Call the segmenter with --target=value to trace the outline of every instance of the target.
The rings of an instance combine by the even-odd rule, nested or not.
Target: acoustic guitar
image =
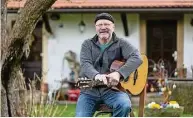
[[[141,57],[143,62],[133,73],[132,72],[128,78],[120,82],[116,87],[116,88],[120,90],[125,91],[125,90],[133,95],[137,95],[140,94],[146,85],[147,76],[148,72],[148,60],[146,56],[142,54]],[[81,89],[86,89],[102,85],[104,85],[104,83],[102,81],[85,78],[79,78],[77,82],[76,81],[76,86],[80,88]],[[123,66],[125,62],[120,61],[116,60],[111,64],[110,71],[112,72],[118,69],[122,66]],[[112,85],[106,85],[110,87]],[[113,85],[112,87],[114,87]]]

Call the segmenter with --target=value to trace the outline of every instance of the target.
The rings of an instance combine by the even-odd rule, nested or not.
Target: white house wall
[[[95,34],[94,19],[96,14],[83,14],[83,19],[86,25],[86,29],[84,33],[80,33],[78,25],[81,19],[81,14],[61,14],[60,16],[60,20],[56,21],[50,20],[50,24],[54,34],[54,36],[48,38],[48,70],[49,68],[48,75],[48,82],[51,83],[55,80],[68,77],[70,72],[68,65],[66,61],[65,61],[63,66],[62,64],[62,60],[65,52],[69,51],[70,50],[74,51],[77,55],[77,60],[79,61],[81,45],[84,40],[90,38],[92,38]],[[137,14],[127,14],[128,23],[129,35],[127,38],[124,34],[124,29],[121,20],[120,14],[116,13],[112,14],[115,19],[115,32],[118,36],[123,38],[126,40],[130,41],[133,45],[139,49],[139,20],[139,15]],[[63,27],[58,27],[63,23]]]
[[[78,29],[78,22],[79,24],[81,18],[81,14],[63,14],[62,16],[61,14],[61,18],[59,21],[55,21],[51,20],[50,21],[51,26],[54,33],[54,36],[49,37],[48,42],[48,58],[47,62],[48,70],[48,82],[51,83],[55,80],[61,79],[61,73],[63,73],[63,77],[67,77],[70,71],[66,62],[64,64],[64,68],[62,71],[62,60],[64,53],[70,50],[74,51],[77,55],[77,59],[79,60],[79,55],[81,44],[84,40],[92,37],[95,33],[94,24],[93,25],[94,19],[94,18],[96,14],[85,14],[83,15],[85,24],[86,24],[86,28],[85,32],[81,34]],[[138,14],[127,14],[128,25],[129,31],[129,36],[127,37],[124,36],[124,30],[122,24],[120,15],[118,13],[114,13],[112,14],[115,19],[116,25],[116,34],[120,37],[122,37],[129,41],[136,47],[139,49],[139,16]],[[190,24],[191,19],[193,19],[193,14],[185,14],[184,17],[184,65],[188,68],[188,72],[187,76],[190,77],[192,76],[192,71],[191,73],[190,65],[193,65],[193,52],[192,54],[193,46],[193,28]],[[12,13],[8,13],[7,17],[7,21],[8,29],[12,28],[11,27],[11,21],[16,19],[17,14]],[[60,29],[59,24],[61,24],[62,23],[64,27]]]
[[[190,21],[191,23],[191,19],[193,19],[193,14],[185,14],[184,17],[184,62],[183,62],[185,66],[188,70],[187,73],[187,77],[193,77],[190,67],[192,64],[193,66],[193,26],[191,26]]]

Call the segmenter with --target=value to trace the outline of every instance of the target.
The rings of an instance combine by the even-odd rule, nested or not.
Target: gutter
[[[130,13],[131,11],[131,13],[136,12],[140,13],[147,12],[170,12],[174,13],[172,12],[182,13],[186,12],[189,13],[193,13],[193,7],[188,7],[190,8],[65,8],[57,9],[56,8],[54,9],[52,8],[46,12],[49,13],[56,13],[54,12],[61,13],[79,13],[79,12],[84,13],[88,13],[105,12],[126,12]],[[15,13],[19,10],[15,9],[8,9],[8,13]]]

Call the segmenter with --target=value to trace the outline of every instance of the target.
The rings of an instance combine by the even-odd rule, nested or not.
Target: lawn
[[[68,103],[67,108],[61,115],[61,117],[74,117],[75,116],[75,112],[76,104],[69,104]],[[64,106],[66,105],[58,105],[59,109],[62,109],[60,110],[64,109]]]
[[[75,112],[76,104],[69,104],[68,103],[67,108],[61,115],[61,117],[74,117],[75,116]],[[65,108],[65,105],[60,105],[62,104],[58,105],[58,109],[61,110]],[[135,106],[134,109],[133,107],[135,116],[137,116],[138,112],[138,110]],[[189,114],[183,114],[182,118],[183,117],[193,117],[193,115]],[[107,116],[109,115],[105,115],[105,117]]]

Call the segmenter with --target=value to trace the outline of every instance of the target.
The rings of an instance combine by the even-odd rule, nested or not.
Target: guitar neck
[[[95,80],[87,79],[85,80],[79,80],[77,83],[77,87],[82,88],[90,88],[102,85],[106,85],[102,82],[104,81]]]
[[[94,81],[91,81],[91,86],[93,87],[105,85],[103,81],[96,80],[92,80]]]
[[[77,87],[82,88],[92,88],[98,86],[105,85],[109,87],[113,87],[114,86],[109,83],[107,85],[103,83],[105,82],[97,80],[85,79],[87,80],[79,80],[77,83]]]

